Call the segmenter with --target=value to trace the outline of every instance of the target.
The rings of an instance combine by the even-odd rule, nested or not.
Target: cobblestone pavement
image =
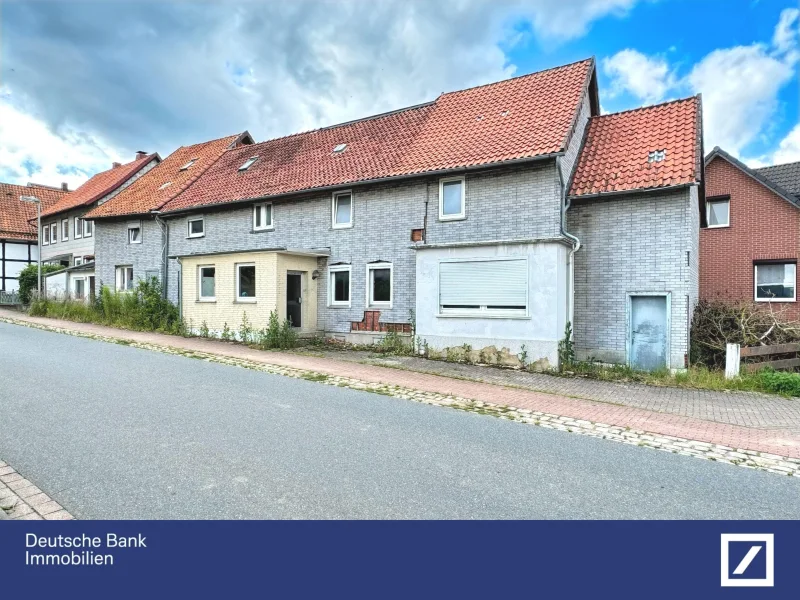
[[[646,446],[790,474],[797,474],[800,464],[800,436],[796,432],[800,419],[792,418],[791,406],[782,409],[788,417],[776,427],[756,427],[686,415],[674,410],[692,402],[680,398],[681,393],[693,398],[694,392],[681,389],[667,390],[675,395],[673,411],[666,410],[673,405],[666,403],[657,411],[624,404],[617,400],[602,402],[508,386],[513,383],[504,379],[505,386],[481,382],[296,353],[264,352],[241,345],[199,338],[183,338],[152,333],[134,332],[94,325],[31,317],[0,309],[0,320],[14,319],[18,323],[114,342],[226,363],[387,394],[419,401],[421,394],[431,403],[492,414],[545,426]],[[794,403],[794,401],[753,394],[724,394],[744,403],[749,399],[754,412],[762,401]],[[602,382],[578,380],[581,385],[594,386]],[[457,365],[431,363],[437,368]],[[548,377],[564,384],[570,380]],[[497,371],[497,376],[509,376],[505,371]],[[649,386],[628,386],[638,388],[650,391]],[[465,377],[464,372],[451,374]]]
[[[72,515],[64,509],[48,495],[0,459],[0,519],[7,518],[19,520],[73,520]]]

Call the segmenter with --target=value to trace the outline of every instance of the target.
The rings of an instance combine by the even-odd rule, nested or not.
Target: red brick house
[[[797,301],[797,263],[800,256],[800,163],[752,169],[717,147],[706,157],[706,198],[708,227],[700,231],[700,298],[707,300],[749,300],[769,306],[787,318],[800,319],[800,307]]]

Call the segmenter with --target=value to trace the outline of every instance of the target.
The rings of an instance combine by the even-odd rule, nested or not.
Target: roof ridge
[[[800,165],[800,161],[793,161],[786,163],[781,163],[759,167],[753,169],[758,171],[765,170],[779,167],[783,167],[795,165]]]
[[[203,146],[231,138],[236,139],[243,135],[244,132],[238,132],[240,133],[223,136],[202,142],[194,143],[196,144],[182,145],[180,146],[173,151],[173,154],[179,150],[184,149],[189,149],[198,146]]]
[[[604,117],[607,117],[619,115],[635,112],[640,112],[655,108],[658,108],[681,102],[686,102],[692,100],[698,100],[699,94],[671,100],[655,104],[609,113],[594,116],[593,119]]]

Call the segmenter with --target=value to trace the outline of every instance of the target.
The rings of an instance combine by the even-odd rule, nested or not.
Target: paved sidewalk
[[[745,393],[722,393],[723,398],[709,397],[710,393],[679,389],[653,388],[646,386],[618,386],[616,396],[613,389],[590,380],[578,380],[584,395],[594,394],[606,400],[577,398],[566,395],[498,385],[509,381],[487,383],[336,359],[289,353],[259,351],[241,345],[199,338],[185,338],[154,333],[134,332],[96,325],[33,317],[9,310],[0,310],[0,318],[59,328],[82,335],[104,336],[138,343],[165,346],[191,352],[200,352],[258,363],[308,371],[370,383],[396,386],[565,417],[724,446],[733,449],[743,449],[800,459],[800,417],[797,413],[797,401]],[[518,373],[522,378],[513,384],[531,386],[527,377],[557,379],[560,386],[570,380],[541,375]],[[672,401],[653,400],[664,390]],[[541,388],[543,380],[537,379],[532,387]],[[768,416],[759,414],[766,405]],[[487,367],[482,377],[490,377]],[[695,408],[699,403],[705,407],[701,410]]]
[[[72,520],[73,516],[40,489],[0,459],[0,519],[7,518],[18,520]]]

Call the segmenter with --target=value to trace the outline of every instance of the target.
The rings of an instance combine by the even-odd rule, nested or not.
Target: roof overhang
[[[258,253],[269,254],[288,254],[297,256],[318,257],[327,257],[331,255],[331,248],[308,248],[274,247],[272,248],[266,248],[212,252],[202,252],[178,255],[171,255],[167,258],[174,259],[193,258],[197,257],[216,256],[220,256],[236,254],[254,254]]]
[[[410,245],[409,248],[416,250],[440,249],[455,248],[495,246],[520,245],[524,245],[550,243],[560,243],[570,247],[572,246],[572,242],[567,238],[563,236],[556,237],[523,239],[503,240],[473,241],[435,244],[422,244]]]
[[[625,190],[602,192],[593,194],[573,195],[568,196],[569,199],[577,201],[619,196],[621,195],[642,194],[649,194],[659,192],[668,192],[699,185],[699,182],[692,182],[669,186],[665,186],[646,188],[640,188]]]

